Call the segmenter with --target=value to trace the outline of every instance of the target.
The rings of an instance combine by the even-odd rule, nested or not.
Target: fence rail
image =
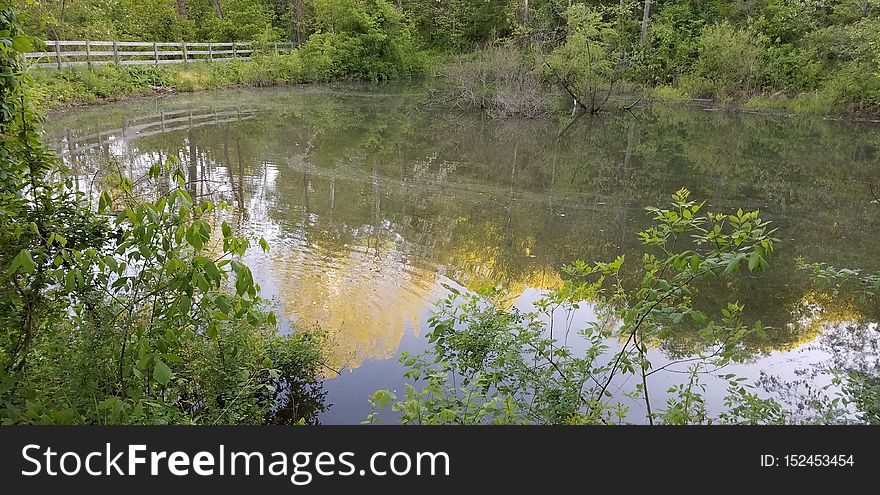
[[[113,64],[120,65],[158,65],[180,63],[207,62],[220,62],[236,60],[250,60],[255,52],[260,49],[273,53],[291,52],[297,45],[293,42],[271,42],[267,44],[260,44],[249,42],[201,43],[177,42],[148,42],[50,40],[44,41],[47,51],[26,53],[25,57],[31,66],[35,67],[60,69],[72,66],[87,66]]]

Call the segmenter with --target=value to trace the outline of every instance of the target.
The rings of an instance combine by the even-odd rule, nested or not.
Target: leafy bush
[[[864,65],[853,62],[840,65],[822,85],[819,92],[827,99],[834,102],[837,110],[844,110],[852,112],[877,112],[880,108],[880,76],[871,72]]]
[[[730,95],[740,93],[748,94],[756,89],[757,78],[762,71],[761,62],[762,46],[753,36],[726,23],[722,23],[705,28],[697,41],[698,56],[693,66],[692,80],[709,82],[716,96]],[[701,90],[700,96],[706,96],[705,91],[710,85],[702,87],[697,83],[691,83]]]
[[[275,12],[269,2],[250,0],[224,0],[223,5],[223,20],[216,16],[209,2],[204,2],[200,13],[195,5],[199,21],[196,27],[196,38],[211,41],[232,41],[255,40],[261,38],[274,41],[283,39],[284,31],[279,27],[274,25]]]
[[[315,80],[326,80],[338,78],[356,78],[374,80],[421,75],[426,69],[426,58],[419,50],[401,13],[386,0],[313,0],[317,32],[311,36],[302,49],[303,65],[308,78]]]
[[[770,45],[761,57],[760,87],[780,91],[790,94],[796,94],[802,92],[815,90],[820,83],[823,72],[822,64],[804,50],[787,45]]]
[[[620,34],[609,21],[605,20],[602,13],[583,4],[575,4],[566,11],[569,33],[564,43],[552,51],[547,60],[548,75],[561,85],[577,102],[581,108],[592,113],[599,112],[615,91],[615,85],[620,82],[630,62],[621,44]]]
[[[477,48],[482,48],[496,40],[503,39],[515,30],[513,12],[518,6],[518,0],[500,0],[484,1],[462,0],[448,0],[441,2],[431,0],[427,1],[403,1],[405,16],[412,21],[417,37],[432,48],[457,52],[464,52]]]
[[[26,0],[17,0],[16,7],[23,15],[27,33],[48,39],[60,36],[64,39],[83,40],[113,40],[178,41],[192,39],[197,28],[192,20],[179,16],[175,9],[175,3],[164,0],[81,0],[74,2],[34,2]]]
[[[254,63],[242,66],[241,79],[245,84],[253,86],[266,86],[296,84],[304,81],[303,76],[303,64],[299,52],[294,51],[288,54],[273,54],[257,56]]]
[[[700,17],[695,17],[687,5],[677,5],[673,4],[665,7],[653,16],[648,38],[646,43],[639,45],[631,75],[637,81],[651,85],[675,83],[681,74],[689,72],[697,51],[697,40],[705,23]]]

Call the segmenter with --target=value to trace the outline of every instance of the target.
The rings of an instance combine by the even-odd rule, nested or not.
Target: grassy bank
[[[259,87],[364,78],[358,74],[349,74],[304,58],[296,51],[289,54],[265,55],[252,60],[216,63],[202,63],[155,66],[125,66],[105,65],[92,68],[73,67],[60,70],[50,69],[29,71],[32,81],[27,89],[29,96],[40,111],[44,112],[79,106],[122,100],[127,98],[152,94],[187,92],[239,87]],[[400,73],[398,77],[411,77],[421,74],[425,69],[418,67]]]
[[[842,116],[846,118],[863,118],[874,119],[880,117],[880,100],[873,101],[880,98],[880,79],[876,82],[866,79],[860,89],[875,83],[877,88],[868,88],[857,95],[853,95],[850,87],[830,85],[814,91],[792,94],[780,91],[771,93],[722,95],[702,92],[692,92],[678,86],[668,85],[644,88],[641,92],[645,100],[653,101],[679,103],[701,100],[709,100],[722,107],[732,109],[774,113],[828,115]],[[876,97],[870,97],[875,91]]]

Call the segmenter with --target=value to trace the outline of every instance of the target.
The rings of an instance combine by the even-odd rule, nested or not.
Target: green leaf
[[[731,274],[739,269],[739,265],[743,255],[737,255],[731,261],[723,272],[722,276],[726,276]]]
[[[396,398],[393,393],[386,390],[379,390],[375,392],[371,398],[373,403],[373,406],[377,409],[381,409],[387,407]]]
[[[689,314],[694,322],[700,325],[706,325],[708,322],[708,318],[702,312],[696,311],[691,311]]]
[[[30,254],[26,249],[22,249],[13,259],[8,270],[9,275],[14,275],[15,273],[32,274],[35,270],[35,264]]]
[[[196,287],[197,286],[201,292],[208,292],[210,289],[210,285],[205,277],[203,273],[196,273],[195,278]]]
[[[215,263],[209,260],[209,261],[205,263],[204,270],[205,268],[205,274],[212,280],[216,281],[221,279],[222,275]]]
[[[232,310],[232,306],[228,298],[224,293],[215,298],[214,303],[222,312],[228,314]]]
[[[238,295],[243,295],[246,293],[250,293],[254,286],[252,275],[248,267],[239,264],[239,268],[235,271],[237,276],[235,284],[236,291]]]
[[[269,250],[269,245],[267,241],[262,237],[261,237],[259,241],[260,246],[264,252],[268,252]]]
[[[760,266],[760,256],[757,252],[753,252],[750,256],[748,265],[749,271],[753,271]]]
[[[159,384],[163,385],[167,385],[170,381],[172,376],[172,371],[161,359],[157,358],[153,372],[153,377]]]
[[[34,42],[33,37],[24,35],[19,35],[12,37],[12,45],[14,50],[18,52],[23,53],[33,51]]]
[[[107,267],[114,272],[117,272],[119,268],[119,265],[115,258],[111,256],[107,255],[106,257],[105,255],[104,261]]]
[[[67,272],[64,278],[64,288],[65,292],[72,292],[76,287],[76,272],[79,270],[74,270]]]
[[[112,207],[112,200],[110,196],[106,191],[102,191],[99,198],[98,209],[98,213],[102,213],[108,208]]]

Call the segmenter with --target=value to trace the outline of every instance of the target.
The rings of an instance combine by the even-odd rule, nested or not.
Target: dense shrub
[[[311,36],[302,49],[305,70],[308,80],[327,80],[335,78],[359,78],[371,80],[387,79],[395,77],[407,77],[423,73],[426,67],[426,58],[420,51],[401,13],[386,0],[313,0],[317,32]]]
[[[779,46],[771,44],[762,55],[761,66],[761,73],[759,77],[759,84],[763,88],[784,92],[791,95],[806,91],[810,91],[817,88],[822,76],[822,64],[817,61],[804,50],[788,45]]]
[[[35,2],[28,0],[16,0],[17,8],[24,13],[23,20],[26,31],[30,34],[49,39],[177,41],[194,39],[196,27],[193,19],[180,16],[175,9],[175,3],[164,0],[87,0],[60,2]]]
[[[223,0],[223,19],[217,16],[210,2],[187,2],[195,23],[194,35],[195,39],[210,41],[232,41],[253,40],[263,37],[273,41],[285,39],[285,31],[277,24],[271,2],[260,0]]]
[[[657,13],[654,17],[647,41],[637,47],[637,52],[631,76],[637,81],[651,85],[675,83],[680,75],[689,72],[697,52],[697,40],[705,24],[701,18],[695,18],[687,5],[670,5]]]
[[[749,93],[755,89],[757,76],[761,73],[761,59],[762,47],[753,36],[726,23],[722,23],[705,28],[697,41],[698,56],[693,65],[693,72],[689,75],[696,80],[709,83],[704,86],[691,86],[703,92],[711,88],[714,94],[699,94],[699,96],[722,96],[740,92]]]
[[[832,75],[823,83],[819,91],[835,104],[835,110],[841,110],[853,112],[862,112],[877,111],[880,107],[880,77],[869,69],[857,63],[851,62],[842,65],[834,71]]]

